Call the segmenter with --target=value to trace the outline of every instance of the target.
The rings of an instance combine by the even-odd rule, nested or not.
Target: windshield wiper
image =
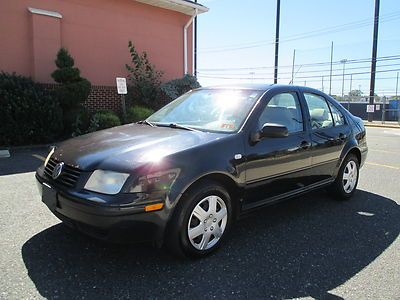
[[[156,125],[146,120],[141,120],[143,121],[138,121],[137,124],[144,124],[148,125],[152,127],[158,127]]]
[[[168,126],[168,127],[173,128],[183,129],[186,130],[199,132],[200,131],[193,128],[186,126],[175,123],[170,123]]]

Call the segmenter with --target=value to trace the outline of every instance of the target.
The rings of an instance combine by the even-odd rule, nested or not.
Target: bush
[[[74,60],[65,48],[61,48],[58,53],[55,63],[58,68],[51,75],[54,80],[59,84],[55,91],[55,94],[64,112],[64,117],[63,121],[64,125],[65,133],[70,134],[73,130],[73,125],[80,110],[82,105],[89,96],[91,88],[91,83],[80,75],[80,70],[74,66]]]
[[[135,104],[143,105],[148,107],[155,108],[156,104],[155,102],[159,96],[161,82],[162,72],[155,69],[155,66],[150,63],[148,56],[146,52],[139,53],[130,40],[128,46],[131,58],[131,65],[126,64],[126,68],[129,73],[128,76],[128,82],[129,86],[128,91],[128,101]]]
[[[114,112],[106,110],[102,110],[104,111],[99,111],[93,115],[90,121],[90,125],[88,131],[91,132],[108,128],[121,125],[121,122],[119,118]]]
[[[29,78],[13,74],[0,72],[0,118],[1,122],[0,131],[0,145],[25,145],[49,142],[58,137],[62,130],[62,112],[58,103],[43,87],[35,83]]]
[[[129,108],[128,107],[127,114],[127,122],[130,123],[131,123],[146,119],[148,117],[155,112],[151,109],[143,106],[136,105]]]
[[[178,79],[176,79],[163,83],[160,88],[163,94],[167,97],[167,101],[169,102],[177,98],[187,92],[193,89],[201,87],[199,83],[198,82],[196,77],[192,75],[187,74],[183,77]]]
[[[75,120],[73,123],[72,127],[73,131],[72,136],[74,137],[87,133],[89,129],[91,119],[91,115],[90,114],[85,108],[81,108],[81,110],[74,112],[73,111],[73,116],[75,116]]]

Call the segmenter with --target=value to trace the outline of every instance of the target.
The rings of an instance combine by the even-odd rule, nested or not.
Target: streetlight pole
[[[343,63],[343,69],[342,84],[342,101],[344,101],[344,85],[345,69],[345,65],[347,61],[347,59],[343,59],[339,62]]]
[[[293,86],[294,82],[293,84],[294,78],[294,74],[295,58],[296,51],[294,48],[293,55],[292,68],[292,72],[291,83]]]
[[[352,73],[350,76],[350,88],[348,102],[348,109],[350,112],[350,99],[351,101],[350,97],[352,96],[351,90],[352,92]]]
[[[280,17],[280,0],[277,0],[276,20],[276,29],[275,48],[275,60],[274,79],[274,84],[277,84],[278,76],[278,63],[279,39],[279,35]]]

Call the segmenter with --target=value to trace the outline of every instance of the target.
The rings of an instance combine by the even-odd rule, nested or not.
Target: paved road
[[[320,191],[265,209],[238,223],[225,247],[207,259],[195,261],[180,261],[159,250],[147,245],[108,245],[75,233],[62,225],[52,216],[41,202],[36,189],[33,170],[41,163],[40,157],[45,155],[45,150],[13,152],[11,158],[0,160],[0,299],[31,299],[38,298],[61,299],[90,298],[185,298],[202,299],[227,297],[260,298],[373,299],[399,299],[400,295],[400,150],[400,129],[367,128],[370,151],[367,163],[362,170],[358,193],[350,202],[337,202],[331,199],[327,193]]]

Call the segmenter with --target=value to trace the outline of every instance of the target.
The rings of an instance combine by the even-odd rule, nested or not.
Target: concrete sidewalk
[[[373,127],[390,128],[396,128],[400,129],[400,125],[399,122],[387,121],[384,122],[383,125],[381,121],[375,121],[369,122],[366,120],[364,120],[364,125],[368,127]]]

